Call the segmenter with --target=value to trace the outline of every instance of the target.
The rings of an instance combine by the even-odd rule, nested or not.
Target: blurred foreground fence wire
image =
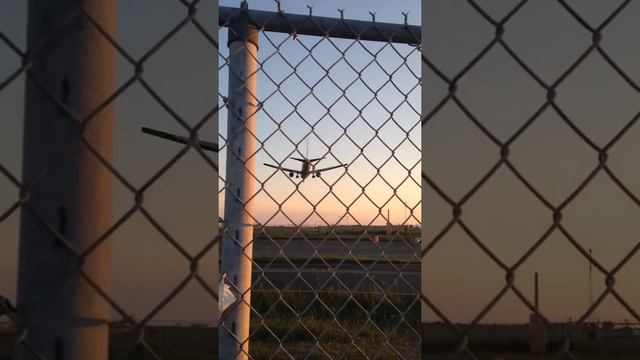
[[[142,76],[145,65],[175,34],[188,25],[194,26],[214,50],[218,48],[217,40],[206,31],[196,17],[198,2],[181,1],[185,15],[181,21],[138,59],[129,54],[115,39],[116,2],[100,0],[75,0],[56,2],[32,0],[28,6],[28,28],[26,50],[0,30],[0,42],[20,59],[19,66],[0,82],[0,93],[16,81],[26,80],[22,177],[0,163],[0,173],[20,194],[7,209],[0,209],[0,223],[20,211],[20,237],[17,299],[14,304],[3,298],[0,304],[0,319],[9,321],[14,336],[2,330],[2,345],[8,337],[16,340],[15,359],[90,359],[160,357],[149,344],[145,334],[149,321],[180,293],[188,283],[197,282],[217,302],[217,288],[203,280],[197,263],[218,244],[217,236],[195,254],[190,253],[146,210],[143,194],[190,148],[195,148],[217,173],[217,164],[204,154],[197,137],[198,129],[218,114],[218,104],[212,104],[209,113],[194,127],[179,116]],[[109,237],[139,212],[190,265],[189,274],[144,317],[137,321],[109,292],[111,258]],[[187,133],[184,149],[169,161],[140,187],[136,187],[113,165],[114,102],[135,83],[140,84],[151,96]],[[115,181],[129,190],[133,203],[125,214],[115,219],[111,217]],[[110,323],[110,311],[120,317],[118,322],[126,326],[120,348],[109,353]],[[116,56],[125,58],[132,74],[122,85],[116,86]]]
[[[435,104],[423,104],[422,132],[429,133],[433,119],[448,105],[461,110],[462,117],[480,131],[495,147],[496,161],[471,188],[459,198],[455,198],[443,190],[445,186],[434,181],[428,163],[424,164],[422,175],[424,191],[433,193],[450,205],[451,217],[447,224],[423,244],[421,256],[424,262],[443,239],[457,227],[472,240],[491,261],[501,268],[504,274],[504,285],[469,323],[462,326],[449,318],[456,314],[447,314],[438,307],[428,293],[422,292],[421,298],[426,307],[455,334],[457,345],[449,350],[451,358],[481,358],[470,343],[470,333],[510,291],[531,311],[532,323],[540,324],[547,333],[547,340],[561,341],[553,353],[554,358],[578,358],[572,342],[573,335],[586,323],[593,312],[608,298],[614,298],[636,321],[640,322],[639,312],[616,289],[616,276],[640,250],[640,242],[636,243],[613,267],[607,268],[563,225],[563,212],[593,181],[598,174],[605,174],[635,205],[640,206],[640,200],[608,165],[609,153],[639,120],[640,113],[635,114],[604,146],[598,145],[556,101],[559,87],[567,81],[589,57],[600,57],[636,93],[640,93],[640,87],[601,45],[602,34],[607,27],[623,13],[632,1],[621,1],[597,24],[593,25],[583,17],[571,2],[558,0],[560,7],[591,39],[590,44],[552,81],[545,81],[507,41],[503,35],[508,31],[514,17],[520,14],[530,1],[523,0],[508,9],[502,17],[495,17],[477,0],[460,1],[460,6],[468,6],[486,25],[494,30],[492,38],[454,76],[448,76],[435,64],[427,51],[422,55],[423,71],[431,71],[448,90],[443,98]],[[586,311],[582,312],[577,320],[563,329],[555,326],[514,281],[519,270],[554,233],[560,233],[583,258],[605,278],[604,291],[595,297]],[[548,226],[531,246],[513,263],[507,263],[496,254],[496,249],[487,245],[487,240],[478,235],[465,219],[465,207],[500,169],[507,168],[548,211]],[[502,48],[524,73],[546,92],[546,99],[539,104],[533,114],[505,141],[499,139],[465,103],[458,95],[461,81],[495,48]],[[514,164],[510,158],[510,150],[545,112],[553,112],[592,150],[594,162],[592,170],[562,201],[555,203],[548,199]],[[540,354],[546,352],[544,343],[536,349],[534,344],[531,350]]]

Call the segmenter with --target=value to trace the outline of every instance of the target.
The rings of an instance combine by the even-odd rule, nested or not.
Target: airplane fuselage
[[[307,178],[308,177],[311,172],[312,174],[313,165],[311,161],[307,159],[302,163],[301,171],[300,175],[303,180]]]

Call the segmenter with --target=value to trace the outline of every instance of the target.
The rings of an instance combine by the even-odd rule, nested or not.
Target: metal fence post
[[[255,167],[255,159],[254,155],[257,141],[255,137],[257,104],[256,93],[258,63],[257,58],[259,31],[250,25],[247,13],[248,8],[247,3],[243,1],[241,12],[229,27],[229,88],[227,138],[225,207],[224,212],[225,231],[223,236],[220,274],[226,274],[226,277],[243,296],[241,301],[237,303],[223,319],[219,330],[219,353],[221,359],[248,359],[249,335],[253,239],[252,210],[248,200],[253,193],[253,175]]]
[[[85,257],[77,256],[105,233],[110,225],[112,194],[112,174],[82,142],[82,136],[107,161],[111,160],[112,146],[113,106],[106,106],[87,123],[81,125],[80,120],[87,117],[109,97],[115,88],[115,50],[82,13],[87,12],[110,34],[115,28],[115,2],[108,0],[68,0],[62,1],[30,0],[28,6],[28,40],[30,68],[26,86],[23,162],[23,197],[27,199],[21,216],[18,293],[18,307],[22,330],[26,332],[26,344],[17,350],[17,359],[108,359],[108,305],[83,276],[82,272],[101,289],[107,290],[109,278],[110,250],[108,243],[102,243]]]

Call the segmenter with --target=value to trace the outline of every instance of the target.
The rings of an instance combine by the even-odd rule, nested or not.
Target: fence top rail
[[[337,38],[386,42],[401,43],[417,46],[421,44],[421,27],[415,25],[388,23],[337,18],[315,16],[311,14],[304,15],[275,12],[229,7],[219,7],[219,26],[228,26],[235,17],[239,16],[241,12],[246,11],[251,24],[264,31]]]

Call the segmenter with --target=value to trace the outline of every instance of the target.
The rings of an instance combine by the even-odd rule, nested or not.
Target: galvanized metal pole
[[[534,292],[535,304],[535,308],[536,314],[539,314],[539,297],[538,276],[538,272],[535,272],[534,277]]]
[[[539,279],[538,272],[534,272],[534,305],[535,313],[530,314],[529,325],[529,338],[530,352],[537,355],[543,355],[546,351],[546,332],[545,325],[539,310]]]
[[[592,306],[594,302],[593,292],[592,269],[592,264],[591,260],[588,260],[589,264],[588,263],[588,267],[589,295],[589,300],[588,307]],[[590,322],[592,318],[592,314],[590,314],[587,319],[588,322]],[[589,252],[589,256],[592,257],[592,248],[587,251]]]
[[[374,28],[371,21],[366,21],[341,18],[335,18],[316,16],[311,14],[307,15],[286,13],[286,16],[273,16],[278,14],[269,11],[249,10],[251,23],[256,25],[266,32],[275,32],[291,34],[308,35],[324,37],[389,42],[416,45],[421,43],[421,27],[407,24],[405,19],[405,24],[376,22]],[[236,16],[237,9],[232,7],[219,6],[219,25],[224,26]]]
[[[36,354],[23,345],[17,351],[17,359],[42,358],[55,360],[86,359],[108,359],[108,305],[79,273],[80,258],[44,226],[43,221],[61,234],[76,252],[83,252],[110,227],[112,175],[81,142],[81,134],[107,160],[111,159],[112,147],[113,106],[107,106],[82,129],[78,120],[68,115],[50,96],[56,99],[81,118],[91,113],[115,90],[115,50],[78,10],[82,6],[108,32],[113,34],[115,27],[115,2],[110,0],[30,0],[28,6],[28,46],[31,52],[31,76],[27,77],[25,108],[23,174],[28,209],[23,207],[21,217],[18,292],[18,310],[28,345]],[[108,287],[110,260],[109,243],[103,243],[84,258],[83,271],[94,282],[106,291]]]
[[[234,305],[233,309],[222,319],[219,329],[219,351],[220,359],[247,359],[249,348],[249,333],[253,244],[252,208],[248,202],[253,193],[253,176],[255,165],[256,140],[255,136],[257,103],[257,76],[258,65],[257,56],[259,31],[250,25],[247,15],[247,3],[243,2],[241,12],[229,26],[229,95],[227,137],[225,208],[224,210],[225,232],[223,236],[221,266],[220,271],[242,295],[242,299]]]

